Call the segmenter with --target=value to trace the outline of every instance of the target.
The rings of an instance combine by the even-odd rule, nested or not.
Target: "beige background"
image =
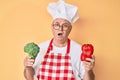
[[[0,0],[0,55],[1,53],[0,60],[0,80],[25,80],[23,76],[23,68],[24,68],[23,64],[23,60],[24,58],[27,54],[23,52],[23,48],[26,43],[32,41],[38,44],[42,42],[51,38],[52,36],[50,27],[52,19],[50,15],[47,12],[46,8],[49,2],[56,1],[58,0]],[[120,0],[66,0],[66,2],[71,3],[79,7],[80,18],[73,26],[72,33],[71,31],[70,38],[80,43],[81,44],[86,43],[90,43],[94,45],[95,49],[94,55],[96,56],[96,64],[94,70],[94,71],[96,75],[96,80],[120,80],[120,28]]]

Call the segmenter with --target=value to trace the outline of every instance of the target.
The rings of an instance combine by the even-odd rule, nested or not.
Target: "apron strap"
[[[67,48],[66,52],[67,54],[70,53],[70,40],[69,38],[67,44]]]
[[[53,48],[52,44],[53,40],[52,38],[51,40],[48,47],[47,51],[47,55]],[[70,51],[70,39],[68,39],[67,43],[67,47],[66,51],[67,55]]]
[[[48,47],[47,52],[48,54],[53,48],[52,44],[53,40],[52,38],[51,40]]]

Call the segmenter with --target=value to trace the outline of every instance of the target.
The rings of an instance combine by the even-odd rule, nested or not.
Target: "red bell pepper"
[[[80,59],[81,57],[81,61],[87,61],[86,58],[92,58],[93,53],[94,49],[94,48],[92,44],[83,44],[82,47],[82,51]]]

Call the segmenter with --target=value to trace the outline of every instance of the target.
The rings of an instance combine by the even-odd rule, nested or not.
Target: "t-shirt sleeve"
[[[79,68],[79,74],[78,74],[81,79],[83,79],[85,72],[85,71],[84,67],[83,62],[81,62]]]

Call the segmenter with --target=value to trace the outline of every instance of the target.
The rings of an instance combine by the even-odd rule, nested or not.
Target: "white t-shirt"
[[[81,51],[81,45],[80,45],[77,43],[71,40],[70,45],[70,52],[71,62],[74,74],[76,80],[82,80],[85,72],[83,64],[83,61],[82,63],[80,59]],[[43,58],[46,52],[50,42],[50,40],[49,40],[45,42],[44,42],[39,45],[40,49],[40,51],[35,60],[35,62],[33,66],[34,70],[35,70],[35,76],[37,76],[39,68],[40,63],[43,61]],[[66,52],[66,50],[67,46],[60,48],[53,45],[53,50],[50,52],[54,52],[55,54],[60,53],[65,54]]]

